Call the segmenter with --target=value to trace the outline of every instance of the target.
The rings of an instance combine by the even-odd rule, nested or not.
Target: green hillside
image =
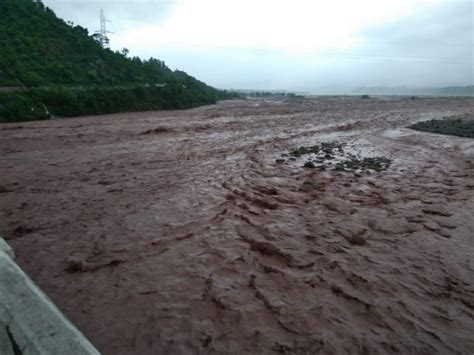
[[[172,71],[161,61],[157,59],[142,60],[138,57],[128,58],[126,51],[120,52],[102,48],[96,39],[84,28],[64,21],[56,17],[53,11],[39,1],[27,0],[0,0],[0,87],[10,86],[21,87],[20,91],[0,93],[0,121],[13,121],[33,119],[43,119],[53,116],[66,116],[127,111],[178,108],[185,108],[214,103],[218,99],[233,97],[230,93],[215,89],[181,71]]]

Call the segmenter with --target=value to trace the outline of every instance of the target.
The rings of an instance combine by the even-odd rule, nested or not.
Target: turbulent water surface
[[[389,100],[323,99],[294,102],[262,101],[234,101],[192,110],[135,113],[0,125],[0,228],[16,253],[18,262],[103,354],[208,353],[366,353],[469,354],[474,351],[474,239],[474,139],[411,131],[405,127],[418,121],[463,114],[474,115],[473,100],[464,99]],[[386,157],[392,162],[386,171],[340,171],[303,168],[305,157],[276,164],[276,160],[297,147],[338,141],[362,157]]]

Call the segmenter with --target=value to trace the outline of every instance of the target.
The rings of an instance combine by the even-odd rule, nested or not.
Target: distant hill
[[[303,96],[311,94],[308,92],[302,91],[280,90],[265,90],[245,89],[236,89],[233,91],[250,96],[256,96],[275,95],[279,96],[292,95],[298,95]]]
[[[98,41],[83,27],[66,22],[59,18],[39,0],[0,0],[0,87],[20,87],[31,90],[16,92],[9,90],[0,90],[0,121],[47,118],[52,115],[69,116],[88,114],[166,108],[184,108],[213,103],[219,99],[233,97],[230,93],[213,88],[182,71],[171,71],[163,61],[156,59],[142,60],[137,57],[129,58],[126,50],[120,52],[102,48]],[[108,103],[102,106],[88,90],[93,91]],[[114,101],[119,98],[123,101],[114,106]],[[55,93],[50,93],[53,86]]]
[[[420,88],[398,87],[375,87],[359,88],[351,92],[351,94],[360,94],[383,95],[417,95],[424,96],[422,95],[437,96],[474,96],[474,86],[450,86],[452,87],[429,88]]]

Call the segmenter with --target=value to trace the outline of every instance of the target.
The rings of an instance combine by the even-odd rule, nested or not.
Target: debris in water
[[[323,142],[323,143],[310,146],[302,146],[293,150],[289,154],[283,154],[280,156],[291,156],[288,160],[282,158],[276,159],[276,163],[281,164],[287,162],[295,161],[303,156],[307,156],[307,160],[302,166],[306,168],[318,168],[323,171],[331,167],[335,171],[355,171],[359,172],[363,171],[369,173],[373,171],[379,172],[388,169],[392,161],[385,157],[363,157],[344,150],[346,143],[330,142]]]

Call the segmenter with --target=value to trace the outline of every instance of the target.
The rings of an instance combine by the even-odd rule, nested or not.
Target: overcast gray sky
[[[281,89],[317,92],[344,92],[358,87],[386,86],[432,87],[474,84],[474,8],[473,1],[433,0],[237,0],[43,0],[58,16],[87,28],[91,33],[99,28],[99,13],[102,8],[110,22],[108,26],[112,49],[128,48],[131,56],[154,57],[164,60],[170,68],[183,70],[215,87],[241,89]]]

